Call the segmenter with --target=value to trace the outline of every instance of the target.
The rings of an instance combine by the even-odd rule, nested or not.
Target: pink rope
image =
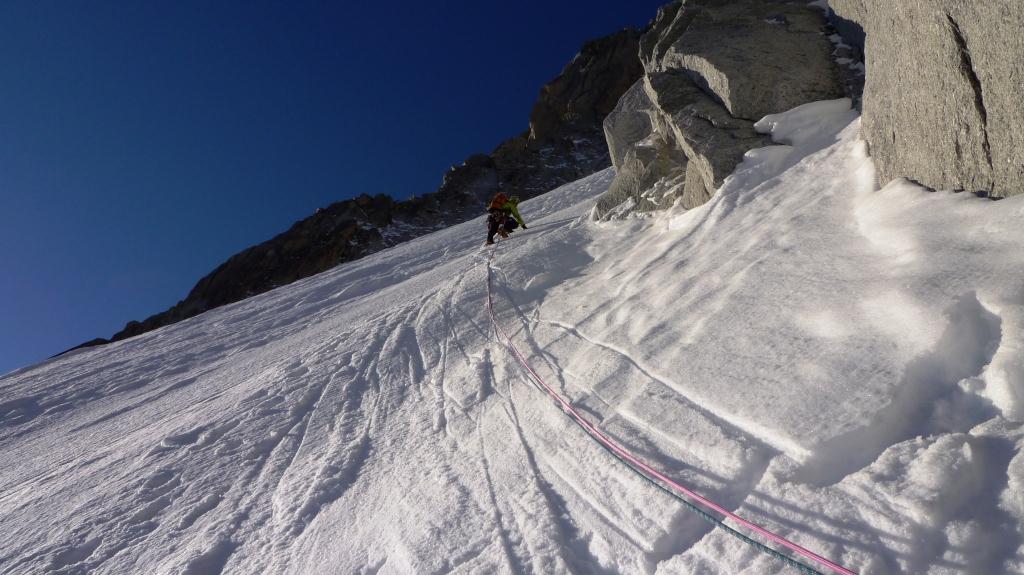
[[[545,382],[514,343],[512,339],[498,323],[493,307],[492,292],[492,276],[490,260],[493,255],[493,250],[487,260],[487,306],[491,320],[497,331],[507,342],[514,355],[535,380],[546,389],[550,396],[558,402],[565,411],[574,417],[589,434],[621,457],[653,477],[670,486],[678,492],[727,517],[770,540],[806,558],[810,559],[843,575],[857,575],[856,573],[805,548],[765,529],[741,517],[675,481],[657,470],[608,437],[586,419],[564,398]]]

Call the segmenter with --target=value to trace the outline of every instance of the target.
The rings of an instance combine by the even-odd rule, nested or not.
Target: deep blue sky
[[[142,319],[181,300],[198,279],[235,252],[273,236],[321,206],[362,193],[386,193],[400,198],[435,190],[448,166],[526,129],[529,111],[541,85],[555,76],[585,40],[646,23],[665,0],[461,2],[241,2],[213,1],[135,2],[7,0],[0,6],[0,375],[95,337],[108,337],[131,319]]]

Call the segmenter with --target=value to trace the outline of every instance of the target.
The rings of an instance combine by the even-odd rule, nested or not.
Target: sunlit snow
[[[533,384],[496,336],[485,308],[488,250],[494,249],[496,315],[537,369],[600,428],[675,478],[759,524],[865,575],[897,573],[996,573],[1024,571],[1024,432],[1024,195],[996,202],[966,194],[930,192],[902,180],[878,189],[857,114],[845,100],[811,104],[758,123],[782,145],[752,151],[710,202],[692,211],[676,209],[643,218],[595,223],[588,214],[613,175],[604,171],[522,204],[529,227],[487,249],[482,219],[448,228],[267,293],[128,340],[78,352],[0,377],[0,573],[723,573],[784,573],[788,567],[725,535],[637,477],[590,440]]]

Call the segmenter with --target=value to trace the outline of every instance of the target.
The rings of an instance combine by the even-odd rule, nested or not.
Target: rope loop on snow
[[[491,249],[486,260],[487,276],[487,308],[492,322],[496,330],[506,341],[509,348],[528,373],[550,396],[562,408],[563,412],[603,448],[633,472],[659,489],[678,500],[691,511],[710,523],[743,542],[772,557],[781,561],[807,575],[825,575],[819,571],[794,559],[789,556],[758,541],[728,525],[704,509],[710,509],[775,543],[842,575],[857,575],[856,573],[791,541],[741,517],[663,474],[607,436],[585,418],[563,397],[542,378],[514,343],[511,337],[498,323],[493,304],[492,271],[491,262],[495,251]]]

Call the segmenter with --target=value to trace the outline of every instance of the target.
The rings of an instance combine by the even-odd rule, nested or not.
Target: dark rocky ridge
[[[363,195],[322,208],[271,239],[232,256],[196,284],[186,298],[165,311],[128,325],[109,340],[98,338],[78,347],[100,345],[138,335],[188,318],[214,308],[250,297],[439,229],[470,219],[483,213],[486,200],[499,189],[528,199],[604,168],[611,164],[600,124],[624,92],[640,77],[642,70],[637,54],[640,31],[628,28],[609,36],[586,43],[578,54],[551,83],[544,86],[530,116],[529,130],[501,143],[491,154],[475,154],[446,173],[438,191],[399,202],[387,195]]]

